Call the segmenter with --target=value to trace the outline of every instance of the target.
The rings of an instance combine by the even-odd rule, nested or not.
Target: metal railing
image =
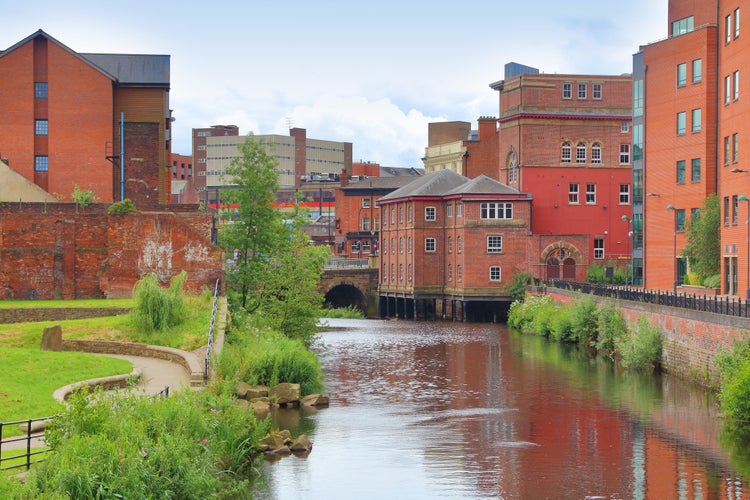
[[[369,267],[369,258],[355,258],[335,257],[328,260],[324,268],[328,270],[335,269],[344,269],[367,268]]]
[[[750,300],[732,296],[718,296],[691,294],[649,290],[624,286],[584,283],[556,280],[543,281],[539,280],[534,283],[538,286],[547,286],[599,296],[652,304],[737,317],[750,318]]]
[[[44,455],[52,451],[44,440],[44,428],[33,430],[32,424],[36,422],[45,422],[50,420],[55,417],[44,417],[40,418],[8,422],[0,422],[0,471],[10,470],[24,467],[29,471],[30,465],[44,461]],[[4,427],[21,425],[26,423],[26,430],[25,434],[20,436],[4,437]],[[6,456],[1,455],[4,449],[19,453]],[[17,447],[12,443],[25,443],[25,447]],[[3,465],[18,460],[22,460],[21,462],[11,465]],[[37,448],[33,452],[31,448]],[[31,446],[33,442],[36,446]]]
[[[208,381],[210,369],[210,360],[213,347],[215,326],[218,304],[218,295],[220,280],[217,279],[215,286],[213,305],[208,335],[207,346],[205,357],[204,378],[204,383]]]

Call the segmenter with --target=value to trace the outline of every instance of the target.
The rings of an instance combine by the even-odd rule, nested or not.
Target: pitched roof
[[[0,160],[0,201],[7,201],[14,202],[18,201],[31,202],[60,202],[55,197],[43,189],[12,169],[4,162]]]
[[[521,192],[483,174],[454,189],[445,193],[445,195],[460,194],[507,194],[516,195],[521,194]]]
[[[441,196],[450,191],[468,182],[469,179],[450,170],[440,170],[425,175],[415,180],[387,195],[381,198],[382,201],[407,197],[422,196]]]

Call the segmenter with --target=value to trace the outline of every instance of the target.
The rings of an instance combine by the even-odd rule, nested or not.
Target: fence
[[[207,382],[210,370],[210,361],[213,345],[218,302],[219,280],[217,279],[215,286],[213,305],[208,335],[207,348],[205,356],[204,382]]]
[[[337,269],[346,269],[369,268],[369,258],[349,258],[335,257],[328,260],[324,268],[328,270]]]
[[[11,422],[0,422],[0,471],[10,470],[25,467],[27,471],[32,464],[38,463],[44,460],[44,456],[52,450],[44,441],[44,425],[32,425],[37,422],[45,422],[50,420],[55,417],[44,417],[42,418],[30,419]],[[4,436],[5,428],[9,426],[18,426],[26,424],[26,430],[24,435],[5,438]],[[11,455],[7,456],[3,456],[3,449],[10,450]],[[25,443],[25,446],[19,447],[13,443]],[[13,452],[18,452],[18,454],[13,454]],[[33,452],[31,448],[35,448]]]
[[[728,296],[711,296],[648,290],[628,287],[554,280],[548,281],[536,281],[535,286],[548,286],[580,292],[585,294],[660,305],[685,309],[746,318],[750,317],[750,300]]]

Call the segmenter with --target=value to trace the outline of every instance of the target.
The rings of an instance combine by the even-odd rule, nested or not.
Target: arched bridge
[[[325,296],[326,305],[333,307],[345,307],[353,305],[364,311],[367,316],[373,318],[378,317],[378,267],[370,267],[369,259],[358,259],[337,258],[329,260],[319,283],[320,290]]]

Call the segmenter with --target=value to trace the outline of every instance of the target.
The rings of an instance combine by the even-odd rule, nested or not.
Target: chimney
[[[342,169],[340,177],[340,187],[344,187],[348,186],[349,182],[348,183],[349,179],[348,174],[346,169]]]

